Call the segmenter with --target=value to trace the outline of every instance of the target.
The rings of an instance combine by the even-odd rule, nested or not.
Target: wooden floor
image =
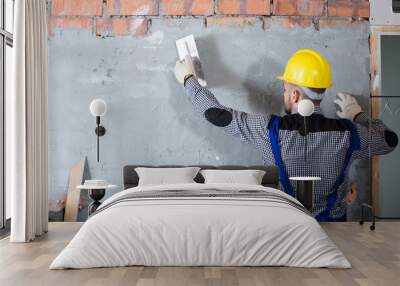
[[[345,285],[400,285],[400,222],[378,222],[376,230],[372,233],[367,225],[361,226],[353,222],[346,223],[328,223],[323,225],[324,228],[351,262],[354,268],[348,270],[330,269],[310,269],[279,267],[133,267],[78,270],[48,270],[48,266],[54,258],[64,247],[80,227],[81,223],[50,223],[49,233],[42,238],[28,244],[10,244],[7,237],[0,241],[0,286],[7,286],[27,285],[32,286],[40,285],[71,286],[80,285],[136,285],[144,286],[163,285],[169,286],[190,285],[225,285],[229,286],[240,285]]]

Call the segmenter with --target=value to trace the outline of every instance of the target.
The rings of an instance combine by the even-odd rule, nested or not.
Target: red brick
[[[214,25],[252,25],[256,24],[257,20],[257,18],[253,17],[208,17],[207,20],[207,26]]]
[[[128,15],[126,16],[133,15],[158,15],[158,0],[138,0],[132,1],[134,0],[107,0],[107,14],[110,15]]]
[[[188,15],[210,15],[214,14],[214,0],[160,0],[160,14],[167,15],[175,15],[179,16]]]
[[[57,16],[102,16],[102,0],[52,0],[51,5],[51,9],[52,13],[50,14]]]
[[[144,18],[109,18],[107,19],[98,19],[96,22],[96,35],[105,37],[110,36],[118,36],[137,35],[139,36],[147,34],[148,24],[148,20]]]
[[[369,1],[367,0],[328,0],[328,16],[335,16],[352,17],[350,16],[357,17],[363,17],[368,18],[370,13],[369,8]]]
[[[218,14],[244,15],[270,15],[270,0],[218,0]]]
[[[276,15],[301,16],[322,16],[324,13],[324,0],[273,0],[273,14]]]

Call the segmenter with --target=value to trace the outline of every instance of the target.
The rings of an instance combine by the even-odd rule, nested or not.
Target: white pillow
[[[176,184],[195,183],[194,180],[200,169],[199,167],[188,167],[166,168],[156,168],[137,167],[135,170],[139,177],[139,186],[152,185]]]
[[[214,183],[229,183],[240,184],[257,185],[261,185],[264,176],[266,172],[261,170],[223,170],[205,169],[200,171],[205,180],[205,184]]]

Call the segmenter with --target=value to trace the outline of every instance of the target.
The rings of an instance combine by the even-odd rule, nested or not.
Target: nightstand
[[[89,197],[94,201],[88,206],[88,214],[89,216],[97,210],[97,209],[101,204],[100,200],[104,197],[107,189],[119,187],[116,185],[105,185],[99,186],[89,185],[83,184],[85,185],[80,185],[76,187],[79,189],[83,189],[88,190]]]

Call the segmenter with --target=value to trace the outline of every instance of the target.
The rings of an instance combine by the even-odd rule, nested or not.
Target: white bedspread
[[[278,190],[261,186],[208,184],[181,184],[175,185],[136,187],[116,194],[105,201],[100,208],[104,209],[88,219],[65,249],[61,252],[51,264],[50,269],[108,267],[134,265],[157,266],[211,266],[280,266],[350,268],[350,264],[342,253],[330,239],[314,218],[299,209],[288,204],[254,198],[199,198],[195,197],[175,198],[158,198],[122,201],[112,204],[116,200],[132,192],[164,190],[198,190],[214,188],[229,190],[262,190],[274,193],[299,204],[296,200]]]

